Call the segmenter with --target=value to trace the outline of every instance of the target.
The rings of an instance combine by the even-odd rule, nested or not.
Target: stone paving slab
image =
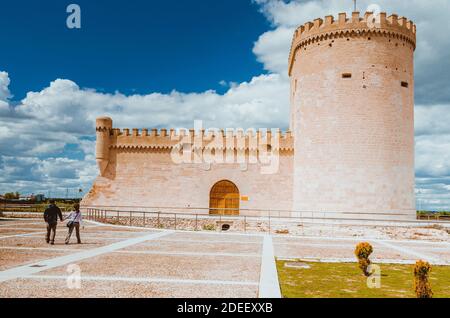
[[[292,243],[297,244],[328,244],[330,243],[334,245],[355,245],[356,247],[357,242],[361,241],[361,239],[338,238],[324,237],[319,237],[287,236],[283,236],[277,235],[279,236],[273,236],[273,244],[288,244]]]
[[[124,250],[131,251],[177,252],[198,253],[221,253],[244,254],[255,254],[260,255],[262,251],[262,244],[230,244],[230,242],[211,243],[199,241],[178,241],[154,240],[129,247]]]
[[[306,257],[325,258],[329,257],[334,258],[341,257],[346,258],[353,257],[353,249],[346,248],[340,247],[334,247],[330,249],[330,247],[322,246],[321,247],[290,244],[291,245],[274,244],[275,255],[276,257],[287,258],[291,257],[298,258]]]
[[[43,231],[46,229],[41,229],[40,231],[36,229],[14,229],[6,228],[8,229],[2,228],[0,228],[0,239],[3,237],[16,235],[25,234],[33,232],[38,233]]]
[[[82,275],[95,276],[117,276],[147,278],[157,277],[161,278],[180,279],[213,280],[242,281],[257,282],[259,278],[260,258],[227,257],[225,261],[224,257],[208,256],[161,255],[150,254],[116,253],[111,253],[75,263],[81,268]],[[48,271],[41,272],[42,275],[64,275],[68,267],[64,266],[52,269]]]
[[[204,242],[222,240],[228,241],[232,243],[236,242],[239,243],[247,243],[245,242],[254,243],[258,243],[263,244],[263,236],[261,235],[256,236],[252,235],[238,234],[235,233],[231,234],[219,234],[221,233],[210,234],[206,232],[176,232],[170,236],[170,239],[185,240],[194,240]]]
[[[447,247],[447,249],[434,249],[419,247],[415,248],[414,249],[414,250],[425,255],[430,255],[431,257],[438,258],[450,264],[450,251]],[[450,277],[449,280],[450,282]]]
[[[45,233],[40,235],[23,237],[16,237],[4,239],[0,239],[0,247],[4,246],[11,247],[29,247],[33,248],[52,247],[45,242]],[[120,239],[114,238],[106,240],[102,240],[95,238],[87,238],[82,236],[82,240],[83,244],[80,245],[76,244],[76,238],[74,235],[71,239],[71,243],[68,247],[75,249],[80,249],[93,248],[101,246],[122,240]],[[63,234],[57,234],[54,247],[59,248],[63,247],[67,247],[64,242],[65,240],[65,233]]]
[[[65,279],[17,279],[9,282],[0,283],[0,298],[105,298],[187,298],[256,298],[258,293],[258,286],[229,286],[213,284],[167,283],[142,283],[118,281],[89,281],[83,280],[81,284],[81,289],[68,289]]]
[[[0,248],[0,271],[8,269],[21,265],[34,263],[38,261],[47,259],[68,254],[68,252],[54,251],[41,251],[19,250],[8,250]]]

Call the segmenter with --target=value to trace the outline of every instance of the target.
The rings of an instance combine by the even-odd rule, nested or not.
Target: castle
[[[382,13],[376,16],[369,12],[362,17],[355,11],[350,18],[341,12],[336,20],[332,15],[306,23],[295,31],[289,58],[289,74],[291,81],[290,131],[284,133],[270,130],[248,131],[237,130],[207,131],[203,129],[179,130],[115,129],[109,117],[98,118],[96,124],[97,135],[96,156],[100,173],[93,186],[81,203],[85,206],[105,206],[125,209],[147,207],[160,211],[230,215],[260,215],[340,217],[355,219],[415,219],[414,170],[414,70],[413,65],[416,40],[416,26],[404,17]]]

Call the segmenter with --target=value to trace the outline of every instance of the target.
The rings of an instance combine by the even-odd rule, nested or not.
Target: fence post
[[[146,227],[146,219],[145,212],[143,212],[143,227]]]
[[[159,229],[160,227],[160,212],[158,212],[157,217],[157,225]]]
[[[271,234],[271,218],[270,213],[268,218],[269,230],[269,234]]]
[[[132,225],[132,211],[130,211],[130,222],[129,223],[131,227]]]
[[[117,211],[117,223],[120,224],[120,220],[119,211]]]
[[[195,223],[195,231],[199,230],[198,229],[198,214],[196,214]]]
[[[175,214],[175,231],[177,228],[177,215],[175,212],[174,216]]]

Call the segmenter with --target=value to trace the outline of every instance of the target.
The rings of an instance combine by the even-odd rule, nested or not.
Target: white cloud
[[[450,104],[445,105],[435,105],[431,106],[415,105],[415,128],[417,136],[426,135],[441,135],[450,134]],[[449,150],[450,153],[450,147]]]
[[[450,1],[446,0],[425,1],[421,0],[401,0],[397,1],[385,0],[380,0],[375,3],[388,14],[395,13],[408,17],[416,23],[418,32],[417,37],[417,48],[415,53],[416,81],[416,101],[421,104],[428,105],[435,104],[450,103],[450,91],[447,86],[450,81],[450,73],[446,70],[450,69],[450,23],[448,23],[448,17],[450,13]],[[281,0],[254,0],[260,4],[262,13],[271,21],[275,29],[264,33],[255,44],[254,52],[267,70],[276,73],[286,73],[288,57],[293,31],[298,26],[319,17],[331,14],[335,16],[340,12],[345,12],[349,14],[352,10],[352,1],[337,0],[295,1],[286,2]],[[362,0],[357,2],[359,10],[363,12],[374,2],[370,0]]]
[[[416,173],[418,177],[430,177],[439,178],[447,176],[450,176],[450,134],[444,134],[440,135],[430,135],[416,136]]]
[[[261,35],[255,44],[253,50],[254,53],[257,57],[258,61],[262,63],[265,69],[271,72],[281,74],[287,77],[287,65],[291,42],[293,33],[295,29],[293,28],[279,27],[274,30],[267,32]],[[286,77],[285,82],[289,81]]]
[[[11,98],[12,97],[9,90],[9,86],[10,82],[9,75],[7,72],[2,72],[4,71],[0,72],[0,102],[7,102],[9,98]]]
[[[208,91],[201,93],[182,93],[175,91],[169,94],[132,95],[128,96],[119,93],[111,94],[100,93],[93,90],[81,89],[72,81],[59,79],[53,82],[46,88],[39,92],[28,93],[26,97],[15,110],[17,116],[27,118],[27,125],[31,124],[40,126],[47,131],[58,131],[70,133],[92,135],[94,126],[95,118],[101,115],[108,115],[112,117],[118,127],[192,127],[195,119],[204,120],[206,125],[211,125],[215,127],[260,127],[287,126],[288,106],[288,85],[278,74],[256,76],[250,81],[232,87],[223,95],[219,94],[214,91]]]

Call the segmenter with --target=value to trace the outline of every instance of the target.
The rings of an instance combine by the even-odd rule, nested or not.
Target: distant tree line
[[[8,192],[10,193],[5,193],[4,195],[4,199],[8,200],[19,199],[20,197],[20,193],[18,192]]]

